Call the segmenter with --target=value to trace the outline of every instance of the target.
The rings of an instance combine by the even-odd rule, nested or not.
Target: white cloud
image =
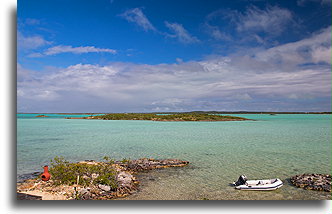
[[[41,53],[38,53],[34,52],[36,53],[31,53],[27,55],[27,57],[34,58],[42,57],[45,56]]]
[[[71,53],[78,54],[95,52],[99,53],[102,52],[115,54],[117,51],[113,49],[99,48],[93,47],[95,46],[84,46],[76,47],[60,45],[59,46],[55,46],[47,49],[44,53],[44,55],[54,55],[62,53]]]
[[[21,50],[30,50],[39,48],[44,46],[47,45],[51,44],[52,42],[46,40],[41,36],[38,35],[34,36],[25,36],[20,32],[18,32],[17,39],[18,44],[18,48]]]
[[[268,100],[279,100],[292,98],[321,97],[329,97],[331,93],[330,82],[331,74],[329,69],[298,69],[291,72],[285,71],[271,71],[263,73],[250,70],[244,71],[229,63],[219,63],[224,61],[223,57],[218,59],[196,62],[189,62],[180,64],[158,65],[113,64],[108,66],[88,65],[74,65],[53,74],[37,78],[32,81],[18,82],[19,99],[30,99],[34,105],[44,106],[41,101],[54,101],[62,103],[70,103],[75,106],[76,100],[84,99],[86,103],[93,103],[96,111],[138,111],[150,111],[160,109],[176,111],[195,109],[218,110],[221,106],[229,110],[233,108],[231,104],[238,102],[255,102],[257,97],[266,100],[266,105],[270,105]],[[84,106],[76,106],[76,109],[84,108]],[[105,103],[105,107],[100,107],[101,103]],[[256,106],[256,108],[263,108],[263,106]]]
[[[214,26],[212,25],[207,22],[204,25],[205,29],[209,35],[213,38],[217,40],[231,40],[231,37],[224,32],[223,32],[218,28],[220,27]]]
[[[241,32],[248,31],[259,32],[263,32],[268,34],[279,35],[285,29],[285,25],[291,23],[293,19],[292,13],[287,9],[282,8],[275,6],[269,6],[264,10],[258,8],[258,7],[253,6],[248,8],[244,14],[236,14],[238,18],[237,23],[237,31]]]
[[[86,93],[94,93],[99,88],[103,88],[107,83],[104,82],[104,80],[109,80],[109,77],[114,75],[117,71],[110,66],[99,66],[87,64],[86,65],[78,64],[76,65],[70,66],[67,68],[58,70],[50,74],[46,74],[42,75],[35,72],[30,72],[30,76],[26,75],[23,76],[25,81],[18,82],[18,90],[26,98],[34,100],[55,100],[61,97],[60,96],[61,92],[67,92],[74,91]],[[18,68],[18,74],[26,73],[24,69],[20,65]]]
[[[127,63],[113,63],[105,66],[85,64],[78,64],[54,71],[51,74],[21,71],[23,67],[19,67],[19,72],[24,74],[18,85],[18,98],[20,105],[29,107],[32,111],[101,111],[107,112],[152,111],[223,110],[285,110],[327,110],[331,108],[331,75],[330,66],[318,64],[314,64],[310,66],[302,66],[303,63],[312,63],[326,61],[326,53],[330,48],[330,27],[308,38],[292,43],[261,51],[254,56],[250,55],[239,55],[211,58],[206,60],[154,65]],[[305,56],[299,49],[304,47],[307,51]],[[315,100],[320,100],[319,105]]]
[[[262,9],[255,6],[250,6],[243,12],[237,10],[221,9],[214,11],[207,15],[203,26],[206,32],[215,40],[224,40],[229,42],[233,42],[233,47],[239,44],[256,42],[255,43],[266,45],[270,45],[276,42],[275,38],[287,31],[290,35],[298,26],[297,21],[292,12],[287,9],[276,6],[267,6]]]
[[[55,55],[63,53],[83,54],[86,53],[103,53],[101,52],[115,54],[117,53],[117,51],[113,49],[101,48],[97,48],[93,46],[84,46],[76,47],[60,45],[58,46],[51,47],[47,49],[42,53],[32,53],[27,56],[34,58],[35,57],[40,57],[44,56]]]
[[[320,3],[322,5],[331,5],[331,0],[297,0],[297,5],[301,6],[305,6],[307,3],[311,2]]]
[[[19,82],[24,81],[28,81],[32,75],[33,71],[27,70],[29,69],[24,69],[18,62],[17,65],[17,81]]]
[[[25,24],[30,25],[39,25],[40,24],[40,20],[31,18],[28,18],[25,20]]]
[[[179,42],[184,43],[195,43],[200,41],[195,37],[189,34],[187,30],[180,24],[176,23],[170,23],[166,21],[165,22],[166,27],[170,29],[173,33],[173,34],[166,33],[158,31],[152,24],[147,17],[146,17],[141,8],[135,8],[127,10],[123,13],[119,15],[124,18],[129,22],[135,23],[145,31],[153,31],[161,34],[167,37],[176,38]]]
[[[126,11],[122,14],[119,15],[124,18],[129,22],[135,23],[146,31],[152,30],[150,31],[157,31],[156,28],[155,28],[144,14],[140,8],[134,8]]]
[[[75,65],[48,76],[41,77],[32,81],[18,83],[18,100],[29,99],[32,104],[42,107],[49,102],[63,103],[61,111],[66,111],[68,104],[80,110],[85,111],[86,106],[77,104],[83,98],[85,105],[94,105],[94,111],[148,111],[157,110],[186,111],[194,109],[207,110],[220,110],[221,107],[230,110],[241,110],[239,106],[234,109],[234,104],[244,102],[254,103],[265,99],[265,106],[257,104],[254,108],[263,110],[273,100],[281,100],[299,98],[329,97],[331,93],[330,82],[331,74],[328,69],[321,69],[315,70],[311,69],[299,70],[288,72],[279,71],[262,73],[251,71],[243,71],[229,65],[220,66],[219,69],[206,69],[218,61],[223,61],[223,58],[213,61],[198,62],[186,63],[182,66],[178,65],[114,65],[109,66],[87,65]],[[51,108],[43,110],[57,111]],[[249,110],[247,105],[245,110]]]
[[[315,63],[325,62],[326,63],[331,64],[331,46],[329,47],[324,47],[320,46],[320,47],[315,48],[312,53],[312,61]]]
[[[166,21],[165,24],[174,34],[168,34],[169,37],[177,38],[178,40],[179,41],[183,43],[195,43],[200,41],[195,37],[190,35],[186,29],[180,24],[176,23],[170,23]]]
[[[312,63],[323,62],[331,64],[331,27],[328,27],[308,38],[295,42],[289,43],[271,48],[265,51],[257,53],[256,56],[260,61],[271,62],[281,64],[288,66],[291,64],[295,65],[297,64]]]

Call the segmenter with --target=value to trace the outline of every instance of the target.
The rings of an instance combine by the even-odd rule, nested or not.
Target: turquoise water
[[[140,175],[141,179],[141,191],[124,199],[170,199],[175,200],[200,199],[205,198],[223,200],[246,199],[276,200],[283,199],[289,200],[314,199],[331,199],[330,193],[303,190],[290,185],[288,179],[292,175],[304,173],[331,173],[331,115],[263,115],[237,115],[257,120],[253,121],[206,122],[167,122],[145,121],[115,121],[48,118],[22,117],[18,115],[17,169],[18,175],[39,171],[55,156],[62,156],[71,161],[77,161],[89,159],[100,160],[106,155],[119,160],[125,158],[135,159],[144,157],[163,158],[176,158],[187,160],[191,163],[188,167],[159,170]],[[246,174],[249,179],[279,178],[284,181],[284,186],[279,190],[268,192],[236,191],[228,184],[238,179],[239,174]]]

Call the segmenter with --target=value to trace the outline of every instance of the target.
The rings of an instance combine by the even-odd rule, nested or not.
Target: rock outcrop
[[[124,164],[121,164],[122,166],[127,168],[129,170],[133,170],[131,171],[137,172],[155,169],[165,168],[174,167],[182,167],[188,165],[189,163],[188,161],[184,161],[177,159],[169,159],[159,160],[144,158],[136,160],[131,160]]]
[[[292,184],[298,187],[310,190],[314,190],[321,191],[331,192],[331,175],[325,174],[302,174],[300,175],[296,175],[290,178]]]
[[[46,182],[41,180],[40,178],[27,180],[21,183],[17,184],[17,192],[24,194],[36,193],[37,191],[41,196],[43,192],[48,194],[52,193],[55,199],[62,197],[68,200],[73,200],[77,199],[82,200],[107,200],[127,196],[137,191],[138,190],[139,182],[134,175],[137,173],[154,169],[173,167],[182,167],[188,165],[189,161],[183,161],[176,159],[155,160],[155,159],[142,158],[137,160],[116,161],[111,166],[116,170],[116,177],[117,189],[111,186],[100,184],[87,186],[88,187],[75,184],[73,185],[56,185],[52,178]],[[104,164],[103,162],[98,162],[91,160],[78,162],[81,164],[89,164],[93,165]],[[29,200],[24,197],[17,197],[21,200]],[[91,179],[93,180],[97,175],[92,174]],[[28,198],[32,200],[33,196]]]

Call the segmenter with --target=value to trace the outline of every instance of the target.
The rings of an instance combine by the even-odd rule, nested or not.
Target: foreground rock
[[[187,161],[183,161],[176,159],[171,159],[159,160],[143,158],[144,159],[141,159],[129,161],[125,164],[122,166],[127,168],[127,170],[130,170],[136,172],[149,170],[162,168],[177,167],[182,167],[187,165],[190,163]]]
[[[189,161],[183,161],[176,159],[169,159],[159,160],[144,158],[136,160],[116,161],[110,167],[114,168],[116,172],[116,179],[117,187],[115,188],[111,186],[100,184],[93,185],[85,186],[75,184],[73,185],[56,185],[52,178],[48,182],[43,181],[39,178],[27,180],[21,183],[17,184],[18,200],[40,200],[41,196],[43,200],[107,200],[127,196],[137,191],[140,183],[134,175],[137,173],[156,169],[172,167],[182,167],[188,165]],[[102,162],[98,162],[91,160],[78,162],[81,164],[89,164],[94,165],[105,164]],[[98,176],[92,174],[90,178],[93,179]]]
[[[297,175],[290,178],[292,184],[298,187],[310,190],[314,190],[321,191],[331,192],[331,175],[325,174],[303,174],[301,175]]]

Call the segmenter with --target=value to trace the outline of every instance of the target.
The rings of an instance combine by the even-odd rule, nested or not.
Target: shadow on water
[[[285,183],[287,182],[288,185],[293,186],[294,186],[291,181],[290,178],[286,178],[286,179],[282,181]]]
[[[11,163],[11,170],[10,174],[11,178],[10,190],[11,206],[24,208],[29,210],[29,208],[34,209],[38,206],[38,208],[48,208],[61,205],[61,207],[66,208],[67,212],[76,210],[78,206],[85,209],[95,206],[99,208],[122,208],[125,206],[132,209],[143,208],[153,208],[157,209],[170,207],[180,209],[187,209],[188,207],[195,208],[230,208],[234,207],[247,209],[260,207],[261,208],[268,209],[280,207],[292,209],[296,210],[300,207],[317,208],[317,209],[324,208],[326,204],[322,201],[265,201],[262,203],[259,201],[219,201],[205,200],[200,202],[194,201],[153,201],[153,203],[150,201],[76,201],[46,201],[40,202],[25,200],[17,200],[17,198],[31,197],[23,194],[16,195],[16,181],[17,173],[16,169],[17,161],[17,151],[16,147],[17,143],[17,126],[16,122],[17,104],[16,84],[17,76],[17,40],[16,42],[17,34],[16,24],[17,18],[16,19],[17,13],[16,8],[11,8],[10,17],[10,29],[6,32],[10,32],[10,41],[11,47],[9,51],[11,58],[11,64],[10,68],[11,72],[9,80],[11,84],[10,93],[10,113],[11,119],[9,124],[11,129],[10,137],[11,141],[11,153],[8,157],[12,158],[7,162]]]

